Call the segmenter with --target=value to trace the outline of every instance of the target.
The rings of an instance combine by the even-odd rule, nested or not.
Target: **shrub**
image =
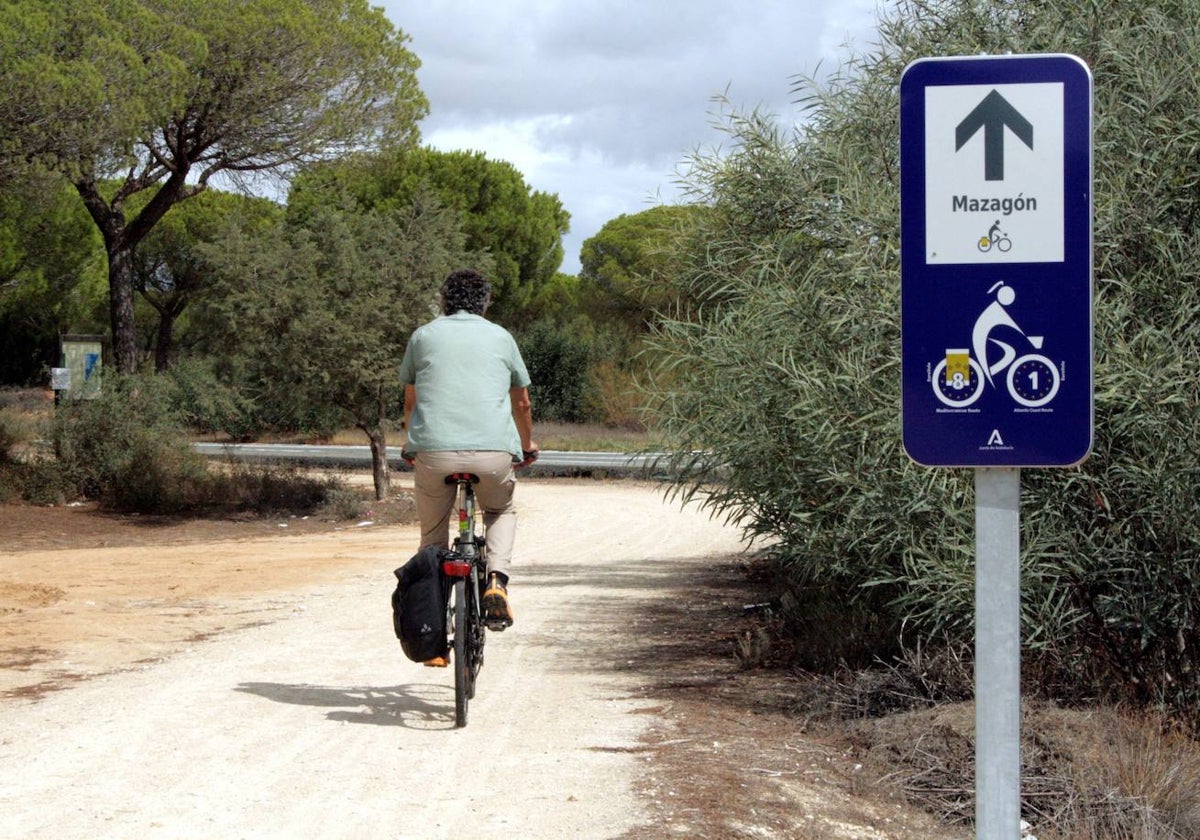
[[[185,360],[176,364],[166,374],[175,389],[172,398],[185,424],[199,432],[223,432],[236,442],[250,439],[258,432],[261,425],[254,402],[243,394],[239,389],[223,381],[218,377],[212,364],[201,360]]]
[[[609,427],[625,429],[632,431],[645,431],[646,425],[642,407],[642,398],[635,374],[607,359],[596,363],[588,370],[584,414],[590,419]]]
[[[172,392],[169,381],[159,376],[107,376],[97,399],[63,402],[56,411],[52,427],[52,437],[60,476],[78,495],[96,499],[119,510],[159,513],[175,512],[204,503],[206,466],[202,458],[191,450],[184,436],[181,416],[171,401]]]
[[[539,420],[566,422],[580,422],[587,420],[586,401],[591,345],[589,341],[575,333],[561,329],[548,322],[539,322],[519,333],[516,337],[531,378],[530,391],[535,413]]]
[[[0,464],[15,462],[15,448],[28,440],[25,421],[10,409],[0,408]]]
[[[973,498],[968,470],[920,470],[899,446],[898,164],[896,79],[909,60],[929,54],[1077,51],[1096,75],[1095,238],[1096,441],[1091,458],[1078,469],[1025,471],[1022,498],[1023,637],[1030,665],[1054,676],[1055,691],[1162,705],[1200,724],[1200,386],[1193,367],[1200,356],[1200,256],[1193,247],[1200,210],[1200,70],[1172,58],[1200,49],[1195,2],[1161,5],[1109,0],[1098,3],[927,3],[905,0],[880,25],[880,46],[822,84],[801,85],[800,94],[811,108],[802,131],[789,135],[763,114],[729,115],[730,149],[720,156],[696,159],[689,175],[695,199],[712,208],[682,260],[678,282],[691,308],[660,324],[654,346],[661,363],[652,394],[660,431],[674,439],[685,474],[679,485],[777,544],[780,583],[802,605],[817,596],[865,606],[913,637],[969,639],[973,629]],[[722,464],[722,484],[707,484],[712,459]]]
[[[31,389],[2,389],[0,393],[0,463],[11,463],[17,461],[21,449],[26,449],[40,437],[41,428],[48,414],[47,408],[49,404],[44,391]]]
[[[359,519],[363,514],[365,502],[361,495],[347,488],[336,488],[328,493],[324,501],[324,509],[337,520],[348,520]]]
[[[72,498],[90,498],[116,510],[152,514],[207,513],[251,510],[259,512],[308,512],[324,505],[342,489],[340,480],[308,476],[297,469],[239,465],[227,470],[210,470],[207,461],[192,450],[184,433],[184,419],[195,416],[178,407],[179,380],[163,375],[135,376],[109,375],[97,399],[61,403],[50,425],[54,455],[44,454],[19,461],[0,459],[0,503],[21,499],[36,504],[60,504]],[[0,436],[8,427],[0,423]]]
[[[273,511],[310,511],[328,502],[330,497],[341,485],[335,478],[308,476],[295,467],[279,468],[246,466],[235,469],[231,475],[234,491],[225,497],[241,508],[268,512]]]

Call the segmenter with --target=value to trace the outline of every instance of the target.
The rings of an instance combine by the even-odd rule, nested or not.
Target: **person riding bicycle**
[[[1014,348],[1005,342],[991,337],[993,331],[1002,327],[1007,327],[1024,336],[1025,333],[1009,313],[1007,307],[1012,305],[1016,298],[1015,290],[1000,280],[987,291],[996,294],[996,300],[989,304],[978,317],[972,330],[972,346],[989,384],[993,384],[993,375],[1007,367],[1016,356]],[[989,362],[988,353],[989,344],[999,347],[1004,355],[997,361]]]
[[[528,372],[513,336],[502,327],[483,317],[491,301],[491,284],[473,268],[451,271],[441,289],[442,315],[416,329],[410,337],[399,371],[404,390],[404,425],[409,435],[404,449],[415,469],[415,495],[421,531],[420,545],[449,546],[448,531],[456,490],[444,480],[451,473],[466,472],[477,476],[476,496],[483,511],[487,537],[487,584],[481,605],[489,619],[510,626],[514,621],[507,590],[516,526],[513,496],[516,480],[514,468],[529,464],[540,450],[534,439]]]
[[[1000,229],[1000,220],[997,220],[989,229],[987,235],[987,240],[991,243],[995,243],[998,235],[1002,235],[1004,233]]]

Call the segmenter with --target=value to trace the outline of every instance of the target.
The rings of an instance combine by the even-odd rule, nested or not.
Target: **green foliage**
[[[640,335],[648,329],[656,311],[669,312],[677,307],[676,295],[678,288],[669,280],[677,271],[675,264],[679,241],[705,212],[704,207],[694,206],[659,206],[633,215],[622,215],[606,223],[598,233],[584,242],[581,251],[580,286],[584,309],[596,321],[617,329],[626,338]]]
[[[554,277],[563,260],[562,237],[569,229],[569,216],[556,196],[531,190],[520,173],[509,162],[489,160],[482,152],[443,152],[428,148],[411,148],[350,157],[338,162],[314,167],[297,180],[289,199],[289,216],[295,222],[304,223],[315,209],[345,194],[364,210],[406,210],[428,193],[434,195],[443,206],[457,213],[468,250],[490,253],[493,263],[489,276],[495,294],[489,317],[510,326],[525,321],[531,302]]]
[[[173,387],[171,399],[187,428],[202,433],[223,433],[236,441],[250,440],[262,427],[260,413],[257,406],[234,385],[218,376],[215,363],[210,359],[188,359],[174,366],[164,374]]]
[[[560,329],[547,321],[541,321],[518,333],[516,337],[531,378],[530,394],[536,418],[543,421],[578,422],[586,420],[586,402],[588,390],[588,369],[592,351],[592,343],[577,333]]]
[[[73,192],[60,183],[40,183],[41,191],[33,196],[22,191],[0,193],[0,383],[23,385],[48,383],[48,368],[59,364],[59,336],[63,333],[100,333],[106,301],[103,283],[103,252],[99,236]]]
[[[427,194],[407,208],[366,213],[327,205],[316,210],[305,225],[280,225],[262,232],[231,227],[221,243],[203,250],[221,276],[221,294],[210,320],[216,329],[208,350],[221,358],[221,370],[240,383],[258,404],[276,413],[274,423],[298,429],[314,408],[332,407],[341,413],[334,425],[376,425],[399,400],[397,369],[410,332],[433,315],[437,289],[450,269],[464,263],[488,265],[486,256],[465,251],[456,216]],[[223,344],[233,352],[220,353]]]
[[[113,374],[106,377],[99,398],[60,403],[53,418],[51,435],[55,456],[26,459],[14,469],[0,470],[0,494],[7,490],[29,502],[49,504],[77,498],[96,499],[113,510],[151,514],[206,514],[233,511],[311,511],[326,503],[340,486],[336,480],[316,479],[288,470],[244,466],[210,472],[206,460],[191,449],[185,431],[186,415],[179,410],[179,378],[168,375],[124,376]]]
[[[161,221],[142,242],[132,258],[136,289],[158,316],[155,344],[155,369],[162,372],[172,366],[177,343],[188,344],[188,311],[194,302],[212,294],[217,284],[215,270],[203,254],[204,249],[218,243],[223,232],[232,223],[249,230],[267,230],[282,219],[283,209],[273,201],[209,189],[176,208]],[[208,326],[201,320],[197,327],[198,332]],[[201,336],[191,341],[204,341]]]
[[[389,491],[385,449],[388,417],[395,417],[402,398],[397,369],[412,330],[434,314],[437,290],[450,270],[463,264],[489,268],[489,255],[468,251],[456,214],[442,206],[434,195],[423,190],[409,206],[363,212],[351,202],[318,206],[305,220],[261,230],[230,227],[220,244],[200,249],[220,277],[220,294],[213,297],[207,321],[214,326],[207,349],[216,359],[218,373],[258,407],[263,422],[277,428],[329,434],[350,424],[362,430],[372,445],[377,499],[384,499]]]
[[[238,178],[257,172],[285,172],[303,162],[337,157],[363,144],[408,145],[417,141],[417,124],[429,107],[415,80],[418,61],[405,47],[406,37],[365,0],[172,0],[108,0],[96,3],[43,3],[39,0],[13,0],[0,8],[0,82],[7,94],[0,111],[0,176],[15,179],[40,168],[56,172],[72,183],[103,237],[108,258],[115,369],[129,374],[138,364],[132,256],[138,245],[172,207],[205,189],[214,175],[224,172]],[[152,194],[130,218],[127,200],[140,193]],[[109,176],[121,179],[114,191],[103,182]]]
[[[98,499],[115,509],[152,513],[167,513],[187,509],[203,497],[206,471],[203,459],[189,449],[179,417],[172,404],[168,381],[159,378],[111,375],[105,378],[100,395],[95,399],[62,402],[55,414],[51,434],[56,460],[42,464],[43,469],[56,471],[63,485],[74,491],[66,495]]]
[[[219,169],[243,171],[267,169],[345,150],[364,139],[411,143],[428,105],[416,86],[417,60],[404,46],[408,38],[365,0],[335,0],[319,3],[290,0],[188,0],[45,4],[39,0],[10,0],[0,10],[0,72],[7,96],[0,110],[1,152],[8,158],[39,159],[71,179],[108,172],[138,180],[141,189],[167,176],[166,160],[196,167],[203,180]],[[157,153],[150,161],[138,159],[139,145]]]
[[[134,138],[160,115],[168,115],[181,104],[190,81],[188,65],[204,59],[205,45],[196,33],[138,2],[62,3],[49,4],[32,0],[13,0],[0,6],[0,79],[6,94],[0,109],[0,171],[14,180],[25,179],[30,162],[63,171],[72,179],[88,166],[85,162],[105,159],[116,168],[134,157]]]
[[[583,308],[581,284],[578,276],[557,272],[551,279],[537,290],[526,309],[529,322],[544,321],[553,323],[561,327],[585,328],[589,326],[581,323],[581,313]]]
[[[658,206],[642,212],[613,219],[583,244],[580,275],[550,287],[534,301],[539,318],[556,324],[559,329],[590,345],[588,370],[577,380],[586,389],[580,410],[583,420],[634,430],[646,428],[638,382],[644,377],[646,363],[638,358],[657,312],[675,312],[682,306],[682,287],[672,281],[678,273],[679,244],[707,210],[698,206]]]
[[[762,113],[725,115],[734,145],[724,157],[696,157],[689,172],[693,198],[712,207],[682,258],[679,279],[689,309],[659,327],[653,349],[660,359],[654,396],[661,430],[672,434],[681,452],[710,451],[711,458],[679,455],[693,469],[679,491],[701,495],[759,536],[776,542],[780,576],[798,606],[818,593],[864,607],[895,629],[921,637],[970,638],[973,609],[973,500],[967,472],[918,469],[899,448],[897,79],[903,67],[919,56],[1015,52],[1074,52],[1089,62],[1095,76],[1096,443],[1091,458],[1076,470],[1026,471],[1023,483],[1023,632],[1029,667],[1049,676],[1057,693],[1163,703],[1195,720],[1200,718],[1200,624],[1200,386],[1193,369],[1200,354],[1200,259],[1194,247],[1200,179],[1200,70],[1177,59],[1200,48],[1197,0],[1162,3],[1078,0],[1059,4],[905,1],[885,15],[878,44],[823,83],[801,81],[796,91],[809,108],[806,126],[788,134]],[[723,485],[707,485],[712,458],[722,464]]]

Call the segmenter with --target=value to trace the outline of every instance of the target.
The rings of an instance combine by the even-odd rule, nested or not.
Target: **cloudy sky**
[[[724,94],[736,109],[760,108],[791,122],[797,113],[790,96],[793,76],[833,67],[845,57],[847,41],[865,49],[872,37],[877,0],[605,0],[374,0],[411,40],[409,47],[423,62],[418,77],[432,109],[422,126],[423,142],[443,150],[477,150],[514,165],[533,189],[557,194],[571,217],[563,271],[578,273],[581,244],[610,219],[674,200],[676,172],[690,152],[718,147],[724,136],[713,128],[716,96]]]

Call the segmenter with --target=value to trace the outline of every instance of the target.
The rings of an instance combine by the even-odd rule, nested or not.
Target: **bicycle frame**
[[[484,540],[475,533],[476,505],[473,483],[478,478],[464,473],[457,473],[446,477],[446,482],[457,484],[457,535],[453,542],[453,548],[443,561],[443,574],[451,579],[470,578],[480,593],[485,570],[483,552]],[[480,604],[476,603],[477,611]]]
[[[479,478],[466,473],[456,473],[446,477],[446,484],[457,484],[458,535],[454,540],[453,550],[443,554],[442,571],[446,583],[447,603],[447,625],[452,636],[450,641],[455,677],[456,727],[466,726],[469,700],[474,696],[476,679],[483,662],[483,649],[486,637],[481,602],[485,569],[485,541],[475,533],[476,505],[473,484]]]

